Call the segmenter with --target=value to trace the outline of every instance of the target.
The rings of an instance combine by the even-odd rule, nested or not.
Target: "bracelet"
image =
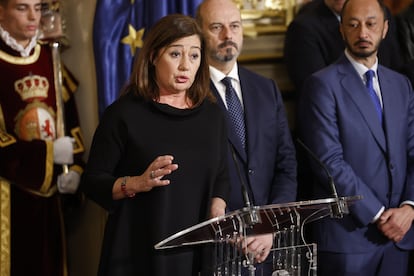
[[[121,189],[125,196],[131,198],[135,196],[135,193],[128,193],[126,190],[126,185],[127,179],[130,177],[128,176],[124,176],[121,183]]]

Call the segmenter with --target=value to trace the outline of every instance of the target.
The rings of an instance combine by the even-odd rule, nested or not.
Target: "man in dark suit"
[[[229,104],[226,99],[226,87],[222,81],[225,77],[229,77],[244,112],[243,121],[245,136],[245,142],[237,134],[235,126],[228,115],[229,167],[231,186],[231,196],[227,205],[229,211],[240,209],[247,206],[242,196],[242,186],[245,185],[250,196],[251,204],[257,206],[295,201],[296,195],[296,168],[295,149],[292,141],[281,94],[273,81],[238,66],[237,59],[242,49],[243,37],[243,31],[240,12],[236,5],[230,0],[206,0],[199,7],[197,14],[197,19],[205,34],[208,59],[210,65],[211,87],[214,94],[217,98],[218,103],[226,114]],[[256,256],[257,261],[264,261],[272,246],[272,236],[266,235],[251,238],[248,249],[252,252],[260,252]],[[242,177],[244,184],[240,182]]]
[[[318,247],[318,275],[384,275],[406,276],[409,251],[414,248],[414,232],[411,226],[414,216],[414,93],[408,79],[402,75],[378,64],[377,52],[379,45],[388,32],[385,8],[380,0],[348,0],[344,5],[342,13],[341,32],[346,44],[346,51],[335,63],[311,76],[305,83],[306,93],[302,93],[298,110],[299,135],[304,142],[326,166],[334,180],[338,194],[342,196],[359,195],[363,197],[350,206],[350,214],[341,219],[325,218],[314,223],[313,234]],[[323,198],[332,194],[328,182],[326,173],[319,165],[312,163],[312,169],[319,182],[314,185],[314,196]],[[372,85],[366,72],[371,70],[373,74]]]
[[[396,19],[399,40],[404,59],[404,65],[402,71],[410,80],[413,86],[414,84],[414,1],[411,1],[411,4],[406,7],[401,13],[397,14]]]
[[[286,35],[284,49],[284,56],[289,76],[295,87],[297,93],[300,92],[306,78],[313,73],[327,66],[336,61],[343,51],[345,46],[339,30],[340,13],[345,0],[314,0],[304,5],[300,10],[298,14],[289,25]],[[396,32],[396,26],[390,12],[387,9],[387,16],[390,20],[390,29],[385,40],[381,45],[378,56],[380,64],[399,71],[403,61],[398,42]]]

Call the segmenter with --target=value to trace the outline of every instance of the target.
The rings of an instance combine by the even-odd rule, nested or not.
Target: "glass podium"
[[[183,230],[165,239],[154,246],[157,250],[202,244],[209,244],[214,256],[214,263],[210,273],[205,275],[223,276],[224,275],[239,276],[243,267],[248,270],[250,276],[262,276],[261,272],[254,266],[254,257],[248,253],[243,253],[245,237],[271,233],[273,237],[273,246],[269,256],[273,272],[271,276],[289,276],[316,275],[317,270],[316,251],[317,244],[307,244],[304,234],[304,226],[309,223],[327,217],[340,219],[349,212],[348,207],[361,198],[360,196],[351,196],[285,203],[260,206],[246,207],[203,222]]]

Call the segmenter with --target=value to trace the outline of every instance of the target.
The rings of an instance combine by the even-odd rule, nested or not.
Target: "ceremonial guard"
[[[82,155],[84,148],[74,96],[78,83],[60,62],[59,43],[47,35],[47,31],[53,32],[50,27],[44,24],[45,33],[41,33],[41,14],[49,15],[54,12],[58,15],[59,9],[52,10],[48,7],[58,7],[55,0],[52,6],[46,5],[39,0],[0,0],[0,160],[0,194],[1,198],[0,209],[1,226],[0,241],[0,275],[19,275],[64,276],[68,275],[67,269],[64,218],[62,204],[68,194],[76,193],[83,170]],[[57,23],[46,19],[46,24]],[[39,40],[41,34],[43,41]]]

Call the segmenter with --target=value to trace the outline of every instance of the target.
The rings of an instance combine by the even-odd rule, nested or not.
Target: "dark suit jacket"
[[[305,84],[307,92],[302,94],[299,104],[298,115],[300,137],[305,143],[327,167],[334,178],[338,194],[342,196],[360,195],[364,198],[350,207],[351,214],[342,219],[325,218],[316,222],[314,234],[320,250],[347,253],[367,252],[378,246],[390,242],[380,233],[375,224],[370,223],[383,205],[386,209],[396,207],[406,200],[414,201],[414,96],[409,79],[380,65],[378,67],[378,75],[383,101],[383,128],[379,121],[373,103],[360,77],[344,54],[336,63],[312,75]],[[319,182],[314,188],[314,195],[318,198],[328,197],[332,194],[328,184],[326,173],[317,164],[313,168]],[[402,248],[414,248],[414,233],[412,227],[403,241],[397,245]]]
[[[405,61],[414,60],[414,32],[414,3],[410,4],[405,10],[396,16],[396,20],[398,33],[398,37],[400,41],[400,45],[404,56]]]
[[[227,115],[228,127],[229,152],[228,154],[231,185],[231,194],[228,204],[228,210],[235,210],[245,207],[242,196],[240,179],[239,174],[243,177],[244,181],[250,190],[252,205],[260,206],[275,203],[282,203],[296,201],[296,163],[294,146],[292,142],[282,98],[280,93],[274,82],[239,66],[239,75],[245,111],[247,153],[242,147],[240,141],[236,135],[224,104],[213,83],[211,81],[211,88],[217,99],[218,103]],[[240,169],[239,173],[232,156],[232,149],[234,149],[235,159]]]
[[[303,6],[299,13],[290,24],[286,33],[284,49],[284,56],[289,76],[297,91],[300,92],[306,78],[317,71],[336,61],[344,51],[345,45],[339,30],[339,21],[333,13],[325,4],[323,0],[314,0]],[[380,47],[379,54],[379,62],[383,65],[394,69],[399,70],[403,62],[397,37],[395,23],[390,13],[388,15],[390,19],[389,25],[390,27],[387,35]]]
[[[403,73],[408,76],[412,84],[414,84],[414,2],[409,6],[404,11],[397,15],[396,20],[397,24],[398,36],[400,42],[401,50],[403,54],[405,63],[402,69]]]

